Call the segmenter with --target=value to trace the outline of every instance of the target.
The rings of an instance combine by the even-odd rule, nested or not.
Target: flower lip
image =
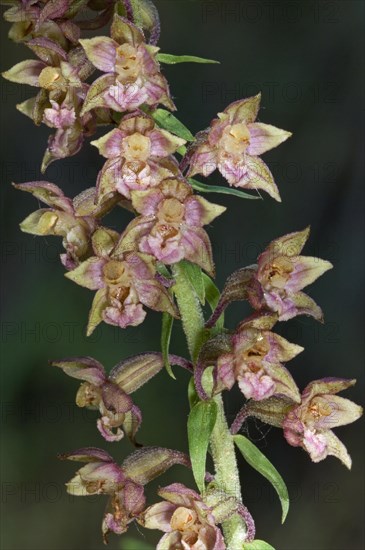
[[[177,530],[183,532],[189,530],[195,523],[197,519],[197,515],[195,511],[189,508],[183,507],[178,507],[174,512],[171,518],[170,523],[172,529]]]
[[[173,198],[168,198],[163,201],[159,209],[157,216],[161,221],[165,221],[168,223],[178,223],[182,221],[184,217],[185,209],[183,204],[177,199],[172,197]]]
[[[40,87],[49,90],[54,90],[61,87],[65,83],[64,79],[61,74],[61,70],[55,67],[47,66],[41,72],[39,76],[39,83]]]
[[[122,146],[122,156],[128,161],[147,161],[150,156],[151,146],[151,142],[149,138],[145,136],[138,132],[126,137],[123,141]]]
[[[220,140],[220,144],[226,152],[235,155],[242,155],[246,150],[250,143],[250,133],[249,129],[245,123],[236,123],[238,124],[229,125],[224,129],[223,134]]]
[[[103,274],[105,283],[112,286],[116,285],[121,286],[121,285],[130,286],[130,275],[126,266],[124,262],[122,262],[115,260],[111,260],[103,266]]]

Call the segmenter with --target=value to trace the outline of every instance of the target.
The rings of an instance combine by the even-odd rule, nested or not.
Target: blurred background
[[[219,60],[221,65],[170,65],[163,69],[170,83],[180,119],[194,132],[206,127],[214,116],[233,101],[262,91],[263,97],[259,120],[292,131],[295,135],[286,143],[263,156],[275,175],[283,201],[280,205],[264,194],[264,200],[246,201],[224,196],[209,197],[227,206],[229,212],[217,219],[209,230],[213,242],[219,287],[234,269],[251,263],[271,239],[311,224],[312,234],[304,253],[329,259],[336,267],[313,285],[309,292],[325,311],[326,325],[320,325],[310,318],[298,318],[279,328],[283,336],[307,348],[289,367],[302,389],[310,380],[330,375],[359,379],[357,386],[347,392],[347,398],[363,402],[363,271],[364,267],[362,123],[363,83],[361,78],[364,4],[356,0],[307,1],[255,0],[228,1],[156,0],[162,21],[161,52],[198,55]],[[103,446],[119,461],[132,450],[128,442],[107,445],[95,429],[96,414],[78,409],[73,402],[78,383],[48,365],[47,360],[75,355],[92,355],[108,368],[131,354],[159,348],[160,316],[150,312],[143,326],[122,331],[103,324],[89,340],[84,333],[92,293],[65,280],[58,258],[62,243],[57,238],[37,238],[19,233],[18,223],[39,206],[32,197],[14,190],[9,183],[45,179],[60,185],[71,197],[93,184],[103,161],[88,142],[77,156],[51,165],[44,179],[38,171],[49,131],[46,127],[35,128],[31,121],[16,111],[14,105],[34,94],[31,88],[0,81],[2,120],[1,129],[2,265],[3,269],[1,338],[2,348],[2,510],[1,549],[6,550],[100,550],[103,546],[99,529],[105,504],[103,497],[75,498],[68,496],[63,487],[78,465],[57,461],[56,454],[84,446]],[[354,458],[351,474],[334,457],[314,466],[304,452],[287,445],[280,431],[250,422],[246,431],[284,476],[291,494],[291,509],[285,525],[280,524],[280,504],[268,483],[240,460],[244,500],[256,520],[258,538],[269,541],[277,550],[357,550],[364,549],[364,498],[363,421],[337,431]],[[178,383],[162,373],[134,396],[145,416],[139,439],[146,443],[187,450],[186,425],[188,405],[185,393],[189,377],[178,370]],[[31,56],[29,49],[7,41],[8,24],[1,23],[2,71]],[[129,533],[140,542],[111,536],[109,549],[142,550],[157,540],[153,533],[144,530],[141,538],[134,526]],[[193,484],[191,474],[177,466],[151,486],[151,503],[156,486],[178,481]],[[250,311],[245,304],[237,304],[228,311],[228,325],[232,328]],[[232,420],[242,401],[238,391],[225,398]],[[186,354],[183,336],[177,328],[172,339],[172,352]],[[115,222],[117,231],[125,226],[131,215],[121,212]],[[216,173],[208,181],[221,183]]]

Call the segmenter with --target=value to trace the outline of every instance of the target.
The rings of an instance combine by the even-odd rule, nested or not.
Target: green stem
[[[193,289],[182,264],[175,264],[172,269],[175,280],[175,284],[173,287],[173,291],[176,297],[181,317],[182,322],[188,345],[190,355],[193,361],[196,362],[202,344],[207,340],[208,332],[204,327],[204,319],[199,300]]]
[[[217,420],[211,436],[210,446],[215,468],[217,486],[227,494],[236,498],[238,502],[242,502],[239,476],[233,438],[230,432],[225,416],[223,401],[221,395],[217,395],[214,399],[218,408]],[[174,291],[180,311],[183,327],[187,340],[189,351],[192,359],[195,363],[202,345],[207,340],[209,333],[204,327],[204,319],[199,300],[190,283],[182,264],[176,264],[173,268],[173,273],[175,280]],[[246,526],[243,519],[236,515],[222,523],[227,550],[237,550],[242,548],[246,535]]]
[[[240,483],[233,438],[230,432],[225,416],[223,401],[220,393],[214,399],[218,407],[218,411],[216,423],[211,436],[210,445],[212,455],[215,467],[215,479],[218,485],[224,492],[230,496],[234,496],[239,502],[242,502]],[[222,523],[227,549],[228,550],[237,550],[241,548],[246,537],[246,526],[243,519],[240,516],[236,515]]]

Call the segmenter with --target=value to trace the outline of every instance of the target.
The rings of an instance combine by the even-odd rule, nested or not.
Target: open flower
[[[18,189],[32,193],[38,199],[47,204],[50,208],[39,209],[28,216],[20,225],[22,231],[39,236],[51,235],[63,237],[63,245],[66,250],[66,254],[61,255],[62,264],[68,269],[74,269],[80,262],[88,256],[91,251],[91,234],[95,231],[97,224],[96,218],[91,215],[81,215],[75,205],[76,197],[74,202],[63,194],[62,190],[55,185],[51,183],[43,181],[31,182],[13,185]]]
[[[176,317],[176,310],[169,293],[156,278],[156,269],[153,257],[135,252],[121,252],[118,242],[119,235],[114,231],[101,228],[93,234],[92,243],[95,255],[89,258],[75,269],[65,274],[68,278],[80,285],[92,290],[97,290],[90,313],[87,332],[89,336],[101,321],[123,328],[130,326],[136,326],[142,323],[146,315],[143,306],[147,306],[157,311],[166,311]]]
[[[333,267],[330,262],[314,257],[301,256],[300,254],[309,236],[309,228],[302,231],[289,234],[272,241],[258,259],[258,267],[253,279],[253,285],[247,294],[252,306],[258,309],[262,307],[267,308],[277,313],[279,320],[287,320],[297,315],[304,314],[313,316],[316,320],[322,320],[323,316],[321,309],[311,298],[301,291],[306,286],[312,283],[325,272]]]
[[[178,174],[177,164],[171,156],[185,141],[162,129],[156,127],[153,119],[140,111],[123,117],[118,129],[114,129],[96,141],[92,142],[99,150],[102,155],[108,159],[101,171],[98,178],[98,193],[99,197],[111,192],[118,192],[130,200],[130,190],[142,190],[156,186],[164,179]]]
[[[17,105],[18,110],[33,120],[38,125],[44,122],[48,127],[57,129],[55,135],[50,136],[47,149],[42,164],[43,173],[52,161],[74,155],[80,150],[85,136],[88,136],[95,132],[97,116],[89,114],[81,116],[81,111],[89,86],[83,82],[93,72],[93,67],[88,61],[81,47],[75,48],[68,53],[58,44],[50,39],[42,37],[30,40],[26,43],[38,56],[40,60],[26,60],[19,63],[3,74],[4,78],[14,82],[30,85],[41,89],[36,97],[31,98]]]
[[[84,496],[105,494],[109,496],[109,503],[103,519],[102,530],[105,542],[110,531],[119,535],[126,532],[130,523],[141,515],[145,507],[144,485],[162,474],[175,464],[189,466],[189,460],[183,453],[168,449],[156,447],[146,447],[129,455],[119,467],[108,453],[100,449],[90,447],[81,449],[68,453],[60,455],[60,458],[86,463],[66,485],[68,493],[75,496]]]
[[[225,109],[211,124],[210,128],[197,135],[197,140],[191,147],[187,157],[189,164],[188,177],[199,173],[208,176],[217,168],[232,186],[250,189],[261,189],[280,202],[280,196],[272,175],[269,169],[259,156],[278,145],[290,137],[291,133],[266,124],[255,122],[259,110],[261,95],[234,102]]]
[[[222,550],[226,548],[221,531],[217,526],[212,510],[203,502],[201,497],[194,491],[179,483],[175,483],[159,490],[158,494],[166,500],[148,507],[139,521],[145,527],[149,529],[158,529],[166,533],[157,544],[156,550],[173,550],[179,548],[186,550]]]
[[[290,373],[282,364],[292,359],[302,351],[302,347],[291,343],[282,337],[270,330],[277,320],[276,316],[263,314],[256,316],[241,323],[231,339],[232,352],[221,355],[217,361],[218,373],[218,378],[226,389],[231,389],[237,380],[240,389],[246,398],[258,401],[277,395],[285,396],[294,401],[300,402],[300,396],[299,391]]]
[[[161,74],[159,64],[156,59],[158,48],[146,44],[142,31],[132,24],[118,15],[114,15],[111,31],[111,37],[101,37],[79,40],[88,57],[95,67],[105,73],[92,84],[84,105],[84,112],[97,107],[107,107],[119,112],[134,110],[143,104],[152,105],[162,104],[170,109],[174,109],[174,105],[170,97],[167,81]]]
[[[348,388],[355,384],[356,380],[349,380],[334,378],[328,378],[311,382],[303,392],[300,404],[291,408],[283,422],[284,436],[290,445],[299,446],[308,452],[313,462],[320,462],[329,455],[336,456],[346,467],[351,468],[351,459],[344,445],[333,432],[332,428],[345,425],[356,421],[362,414],[362,408],[349,400],[335,395],[339,392]]]
[[[127,227],[124,233],[124,240],[130,247],[132,243],[141,251],[150,254],[165,264],[173,264],[185,259],[200,266],[209,273],[213,272],[213,264],[211,246],[208,235],[202,227],[208,224],[225,211],[225,207],[211,203],[199,196],[193,194],[192,188],[181,178],[167,178],[158,187],[145,191],[131,191],[133,207],[142,215],[133,220]]]

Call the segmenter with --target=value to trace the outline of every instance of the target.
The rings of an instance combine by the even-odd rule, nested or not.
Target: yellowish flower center
[[[260,336],[253,345],[243,351],[240,355],[240,363],[249,368],[252,372],[256,372],[261,369],[261,365],[262,361],[269,351],[270,350],[270,346],[267,340],[264,336]]]
[[[289,258],[279,257],[267,266],[265,270],[266,271],[265,278],[270,286],[276,288],[281,289],[285,288],[287,282],[290,278],[293,268],[292,264]]]
[[[100,402],[100,390],[95,386],[87,382],[81,384],[76,396],[76,403],[78,407],[88,407],[92,408],[96,407],[97,408]]]
[[[151,142],[149,138],[137,132],[123,139],[122,150],[122,154],[126,159],[128,161],[139,161],[144,162],[149,158],[151,149]]]
[[[169,223],[180,223],[183,219],[185,210],[184,206],[180,201],[175,198],[169,198],[164,200],[159,210],[158,214],[158,218]]]
[[[124,262],[120,262],[115,260],[110,260],[103,268],[104,281],[108,285],[115,286],[128,287],[130,282],[130,275],[126,266]]]
[[[45,67],[41,72],[39,76],[38,82],[40,87],[47,90],[53,90],[58,89],[63,87],[65,83],[64,79],[59,68],[51,67]]]
[[[197,516],[196,512],[191,509],[183,507],[180,507],[176,509],[171,518],[170,523],[172,530],[177,531],[175,530],[182,532],[190,530],[193,526],[197,520]]]
[[[38,223],[38,227],[37,228],[39,232],[40,233],[45,235],[48,234],[52,233],[52,230],[54,230],[58,220],[58,215],[53,212],[45,212],[41,217]]]
[[[250,132],[246,124],[242,123],[238,123],[233,125],[227,126],[224,131],[221,139],[220,144],[224,149],[228,153],[234,155],[242,155],[246,150],[250,143]]]
[[[118,79],[123,83],[135,81],[139,74],[141,69],[137,54],[137,50],[132,45],[128,44],[123,44],[117,48],[116,53],[116,71],[118,74]]]
[[[324,399],[320,397],[312,399],[308,408],[308,413],[314,420],[318,420],[322,417],[326,417],[331,415],[332,411],[330,404]]]

